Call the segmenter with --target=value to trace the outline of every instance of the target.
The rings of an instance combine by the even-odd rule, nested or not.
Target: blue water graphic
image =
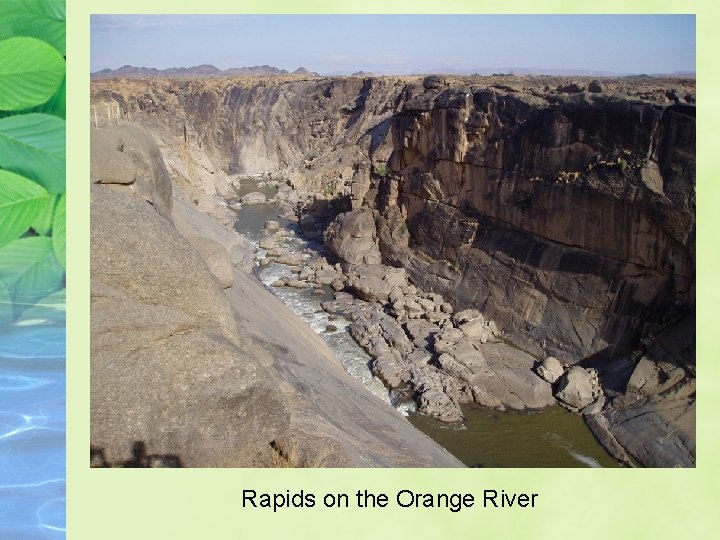
[[[65,386],[65,318],[64,292],[53,299],[28,310],[18,322],[0,327],[0,538],[27,539],[65,538]]]

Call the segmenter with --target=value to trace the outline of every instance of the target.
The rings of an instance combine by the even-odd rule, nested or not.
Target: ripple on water
[[[0,538],[65,538],[65,321],[62,295],[55,302],[30,308],[20,321],[0,328],[0,456]]]
[[[618,467],[617,463],[596,440],[580,416],[569,413],[558,405],[538,411],[522,412],[499,412],[475,405],[462,407],[466,418],[465,424],[447,424],[423,415],[411,415],[409,421],[451,452],[468,466],[499,467]]]

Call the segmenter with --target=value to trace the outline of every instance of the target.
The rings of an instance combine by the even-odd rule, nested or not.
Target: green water
[[[586,467],[590,466],[617,467],[617,463],[596,440],[580,416],[571,414],[558,406],[550,407],[541,411],[501,413],[475,405],[469,405],[462,408],[467,420],[462,426],[444,423],[423,415],[412,414],[408,417],[411,423],[453,454],[468,466],[497,467]],[[258,239],[262,234],[265,221],[270,219],[278,221],[284,227],[293,228],[289,221],[278,217],[279,208],[275,204],[245,205],[237,214],[236,230]],[[303,306],[306,301],[302,297],[311,293],[307,291],[281,289],[273,292],[281,297],[291,308],[296,304]],[[261,191],[271,198],[274,194],[275,188],[256,188],[257,178],[241,178],[238,196],[254,191]],[[256,270],[261,273],[273,270],[274,266]],[[337,351],[339,357],[347,357],[347,350]],[[312,311],[307,312],[309,325],[314,318]],[[325,298],[314,298],[314,302],[330,299],[329,292]],[[368,373],[362,361],[363,373]],[[325,286],[326,293],[331,290]]]
[[[496,467],[618,467],[619,465],[596,440],[580,416],[571,414],[558,406],[550,407],[540,411],[524,412],[499,412],[475,405],[462,407],[467,420],[462,426],[444,423],[421,414],[413,414],[408,418],[412,424],[448,450],[467,466]]]
[[[235,230],[245,234],[253,238],[261,237],[264,230],[265,221],[270,220],[277,221],[281,227],[288,228],[290,221],[279,216],[280,209],[277,204],[269,204],[247,205],[243,206],[242,210],[237,212],[237,220],[235,226]],[[264,180],[256,177],[252,178],[238,178],[239,183],[239,187],[235,190],[239,199],[250,192],[259,192],[264,194],[269,199],[275,196],[277,189],[273,187],[268,187],[258,188],[257,183]]]

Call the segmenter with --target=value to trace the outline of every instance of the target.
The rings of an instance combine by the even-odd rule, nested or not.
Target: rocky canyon
[[[176,456],[189,466],[305,465],[310,466],[458,466],[460,461],[414,428],[388,404],[368,399],[321,339],[269,292],[252,272],[274,263],[288,266],[287,275],[271,285],[334,292],[321,306],[328,315],[349,321],[348,333],[370,357],[371,370],[392,392],[413,402],[419,413],[447,422],[461,422],[468,403],[499,411],[539,409],[558,404],[580,416],[615,460],[629,466],[695,466],[695,83],[692,79],[513,77],[323,77],[302,73],[244,77],[102,78],[91,84],[92,172],[92,442],[96,465],[132,460],[132,443],[140,441],[156,456]],[[254,245],[236,223],[239,209],[268,203],[276,205],[285,223],[297,223],[297,235],[322,247],[302,253],[287,249],[288,229],[269,219]],[[258,188],[242,196],[238,190],[247,178]]]

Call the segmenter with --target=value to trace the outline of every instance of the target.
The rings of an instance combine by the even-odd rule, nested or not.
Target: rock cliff
[[[494,319],[512,341],[535,344],[535,350],[574,362],[597,354],[607,358],[633,351],[641,334],[662,323],[670,311],[691,304],[694,280],[695,114],[693,105],[666,106],[623,97],[582,93],[552,96],[518,95],[485,89],[455,88],[423,92],[406,102],[392,124],[393,148],[388,191],[393,194],[380,207],[391,218],[396,204],[409,230],[407,246],[391,241],[380,244],[387,259],[408,266],[415,281],[468,307],[477,307]]]
[[[232,196],[232,175],[261,174],[282,184],[276,200],[298,216],[306,235],[324,240],[349,272],[382,262],[404,268],[410,280],[427,294],[439,293],[458,310],[472,307],[496,323],[501,337],[538,358],[555,357],[567,366],[579,364],[589,369],[581,377],[588,388],[575,409],[596,397],[596,385],[602,385],[605,397],[582,409],[595,433],[627,463],[623,448],[641,463],[657,466],[694,464],[694,371],[695,239],[695,103],[694,81],[645,78],[564,81],[549,77],[433,78],[384,78],[97,81],[93,83],[93,113],[104,121],[136,120],[151,129],[185,201],[227,223],[233,221],[224,199]],[[669,433],[680,433],[672,453],[659,448]],[[444,373],[460,368],[446,360],[432,359]],[[555,385],[571,395],[569,370]],[[678,326],[689,343],[678,350]]]
[[[347,373],[323,341],[245,270],[247,255],[252,265],[252,248],[243,238],[170,194],[181,191],[173,185],[152,136],[139,126],[121,124],[92,130],[91,245],[91,455],[94,465],[227,467],[262,466],[461,466],[460,462],[413,427],[395,409],[371,394]],[[116,164],[123,163],[123,175],[116,175]]]
[[[656,332],[676,313],[694,302],[695,106],[688,103],[675,103],[657,88],[652,92],[642,80],[604,83],[605,92],[582,92],[583,85],[542,86],[542,78],[527,87],[428,77],[424,81],[387,78],[352,78],[275,81],[269,79],[109,81],[95,81],[93,99],[101,118],[111,102],[121,117],[135,119],[152,129],[172,170],[196,186],[191,196],[201,202],[214,195],[227,196],[228,174],[269,173],[286,177],[296,190],[310,190],[313,199],[346,199],[349,204],[334,211],[360,207],[363,201],[379,213],[377,235],[379,247],[388,262],[407,267],[412,279],[428,290],[436,290],[463,307],[477,307],[497,322],[510,339],[524,343],[533,353],[553,355],[571,362],[597,355],[608,357],[633,351],[644,332]]]

